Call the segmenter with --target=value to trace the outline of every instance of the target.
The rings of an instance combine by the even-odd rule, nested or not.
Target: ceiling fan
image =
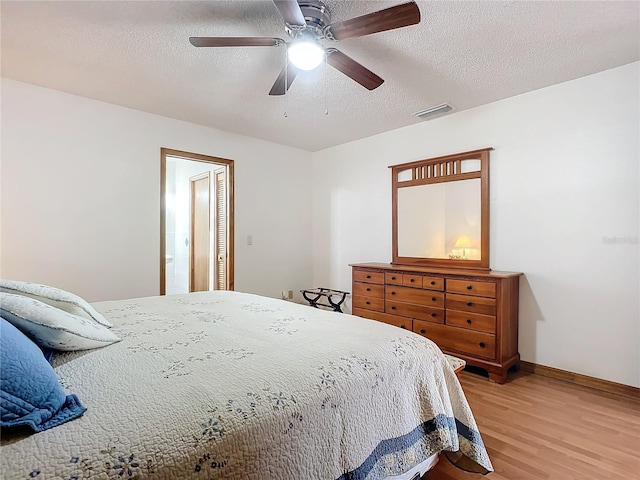
[[[330,24],[330,14],[321,0],[273,0],[274,4],[285,21],[285,30],[292,39],[288,42],[281,38],[261,37],[190,37],[189,42],[196,47],[250,47],[254,46],[277,47],[286,45],[288,61],[270,90],[269,95],[284,95],[300,70],[313,70],[325,60],[331,66],[349,77],[369,90],[379,87],[385,80],[334,47],[325,48],[320,40],[338,41],[418,24],[420,20],[420,12],[415,0],[402,4],[340,22]]]

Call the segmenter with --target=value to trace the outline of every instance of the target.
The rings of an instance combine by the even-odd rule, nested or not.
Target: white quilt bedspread
[[[42,433],[13,435],[3,431],[0,464],[3,479],[74,479],[147,478],[160,480],[189,479],[379,479],[402,473],[440,450],[458,451],[488,471],[492,469],[472,415],[455,374],[436,345],[421,336],[371,320],[238,292],[206,292],[190,294],[93,303],[113,324],[122,341],[101,349],[60,354],[53,364],[66,392],[76,394],[88,410],[82,417]]]

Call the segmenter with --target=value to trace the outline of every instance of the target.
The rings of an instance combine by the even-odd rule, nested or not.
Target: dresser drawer
[[[432,340],[442,349],[446,351],[452,351],[467,354],[471,356],[492,359],[495,357],[496,347],[495,336],[485,333],[450,326],[433,324],[419,320],[414,320],[413,325],[413,331],[422,335]]]
[[[423,282],[422,284],[423,278],[421,275],[407,274],[403,274],[402,283],[403,286],[417,288],[422,288]]]
[[[476,297],[463,295],[451,294],[446,294],[446,308],[449,309],[487,315],[496,315],[496,303],[494,298]]]
[[[353,295],[367,296],[379,298],[384,298],[384,285],[375,284],[359,282],[353,282]]]
[[[384,272],[376,272],[365,270],[353,269],[353,280],[356,282],[364,282],[369,283],[384,284]]]
[[[387,272],[386,274],[385,272],[385,283],[389,285],[402,285],[403,281],[403,274],[399,273],[391,273]]]
[[[495,298],[496,294],[496,284],[493,282],[488,282],[448,279],[446,282],[446,291],[448,292],[487,297]]]
[[[484,332],[492,334],[496,333],[496,316],[483,315],[474,313],[451,310],[446,310],[446,325],[455,326]]]
[[[354,295],[352,299],[352,304],[353,308],[360,308],[364,309],[377,311],[384,312],[384,298],[367,297],[367,296]]]
[[[444,290],[444,285],[445,283],[444,278],[440,277],[427,276],[423,276],[422,285],[423,288],[426,289],[442,291]]]
[[[385,304],[385,312],[389,314],[400,315],[406,317],[415,318],[435,323],[444,324],[444,310],[440,308],[433,308],[415,304],[405,303],[387,300]]]
[[[353,308],[353,315],[362,316],[360,317],[368,318],[385,323],[404,329],[408,330],[412,330],[412,319],[410,318],[402,317],[394,315],[391,315],[379,312],[357,308]]]
[[[440,292],[431,291],[406,287],[387,286],[385,292],[385,298],[388,300],[419,304],[424,306],[442,308],[444,307],[444,294]]]

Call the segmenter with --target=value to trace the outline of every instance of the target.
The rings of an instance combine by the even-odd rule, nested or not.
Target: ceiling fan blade
[[[190,37],[189,40],[192,45],[196,47],[241,47],[264,46],[279,46],[285,43],[283,39],[266,37]]]
[[[413,25],[419,23],[421,18],[419,9],[416,2],[412,1],[407,3],[399,5],[341,22],[329,25],[325,30],[325,34],[329,39],[338,40],[362,36],[403,27]]]
[[[373,90],[381,85],[385,81],[374,73],[348,56],[336,49],[330,48],[332,49],[327,49],[327,63],[349,77],[369,90]]]
[[[297,0],[273,0],[273,2],[283,18],[288,25],[305,27],[306,23],[304,17]]]
[[[298,72],[298,70],[291,64],[287,62],[287,66],[284,67],[277,78],[268,95],[284,95],[290,87]],[[287,85],[285,91],[285,76]]]

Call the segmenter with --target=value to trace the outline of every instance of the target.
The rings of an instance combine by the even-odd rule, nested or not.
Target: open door
[[[190,268],[189,291],[193,292],[210,290],[211,239],[211,190],[210,173],[208,171],[190,178],[191,215],[190,220]]]

